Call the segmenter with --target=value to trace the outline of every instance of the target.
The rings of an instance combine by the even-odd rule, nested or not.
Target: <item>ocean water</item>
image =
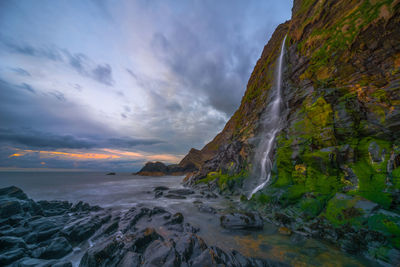
[[[92,205],[124,210],[139,205],[161,206],[172,212],[182,212],[186,221],[201,229],[199,235],[210,245],[216,245],[225,249],[235,249],[247,256],[273,259],[289,263],[294,266],[376,266],[363,259],[343,252],[331,245],[314,239],[300,239],[279,234],[276,226],[266,223],[263,231],[229,231],[219,226],[219,216],[200,212],[193,203],[196,199],[190,196],[186,199],[180,200],[161,198],[155,199],[153,189],[157,186],[166,186],[172,189],[183,188],[181,184],[183,176],[147,177],[135,176],[128,173],[118,173],[114,175],[105,175],[105,173],[81,172],[0,172],[0,188],[13,185],[20,187],[29,197],[35,200],[65,200],[75,203],[81,200]],[[199,199],[205,204],[221,210],[234,206],[235,202],[225,198],[216,199]]]

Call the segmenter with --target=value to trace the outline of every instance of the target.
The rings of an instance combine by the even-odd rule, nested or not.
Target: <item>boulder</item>
[[[220,217],[220,223],[223,228],[235,230],[250,229],[262,229],[263,227],[263,220],[259,214],[257,213],[252,213],[249,212],[245,213],[232,213],[224,215]]]
[[[72,251],[72,247],[68,241],[63,237],[60,237],[53,239],[50,244],[44,251],[40,256],[40,258],[47,259],[56,259],[61,258],[68,254]]]

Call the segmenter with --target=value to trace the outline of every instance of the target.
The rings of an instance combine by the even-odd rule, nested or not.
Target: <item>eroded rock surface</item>
[[[75,205],[61,201],[42,201],[36,202],[28,198],[21,189],[14,187],[0,189],[0,211],[2,215],[0,221],[0,266],[48,266],[67,267],[72,266],[71,257],[76,253],[83,255],[79,263],[80,267],[99,266],[250,266],[285,266],[285,264],[273,261],[248,258],[235,251],[225,251],[217,247],[209,246],[196,234],[199,229],[192,227],[185,219],[181,213],[172,213],[160,207],[134,207],[125,212],[106,209],[80,202]],[[194,194],[191,190],[180,190],[174,192],[181,195]],[[248,216],[251,220],[250,225],[255,226],[258,222],[258,217]],[[161,191],[169,190],[166,188],[157,188]]]

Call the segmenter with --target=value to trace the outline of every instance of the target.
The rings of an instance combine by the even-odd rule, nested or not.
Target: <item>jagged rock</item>
[[[194,191],[190,189],[174,189],[176,190],[172,190],[168,191],[168,194],[181,195],[189,195],[194,194]]]
[[[0,197],[3,198],[16,198],[22,200],[27,200],[28,198],[26,194],[19,188],[14,186],[10,186],[10,187],[1,188],[0,191]]]
[[[203,204],[201,204],[197,205],[197,207],[200,212],[206,213],[215,214],[217,213],[216,209],[210,206]]]
[[[263,227],[263,220],[259,214],[247,212],[248,213],[232,213],[224,215],[220,217],[220,222],[221,226],[225,228],[234,230],[241,229],[262,229]]]
[[[46,247],[39,257],[45,259],[57,259],[62,257],[66,255],[72,251],[72,247],[67,240],[63,237],[58,237],[54,239],[53,239],[48,247]]]
[[[169,190],[169,187],[163,186],[158,186],[156,187],[155,187],[153,191],[164,191]]]
[[[168,194],[164,195],[165,198],[176,199],[186,199],[186,197],[181,195],[173,194]]]

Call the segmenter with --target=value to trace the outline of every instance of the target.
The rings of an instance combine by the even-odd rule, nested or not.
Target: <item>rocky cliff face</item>
[[[220,134],[203,149],[208,152],[208,158],[201,166],[199,171],[189,179],[190,184],[215,182],[222,191],[240,191],[240,184],[252,174],[254,152],[259,140],[263,139],[260,123],[273,82],[275,66],[283,38],[287,33],[284,76],[282,93],[286,103],[285,126],[277,138],[271,182],[251,199],[251,203],[275,216],[279,210],[278,218],[288,218],[285,223],[298,230],[305,224],[296,225],[290,218],[301,218],[302,222],[314,223],[314,229],[332,229],[331,233],[321,236],[339,243],[343,249],[353,252],[365,251],[368,256],[378,260],[393,263],[400,247],[400,32],[400,0],[294,0],[292,19],[279,26],[266,46],[252,73],[241,105]],[[365,239],[367,234],[359,234],[366,230],[371,237],[376,233],[384,237]]]

